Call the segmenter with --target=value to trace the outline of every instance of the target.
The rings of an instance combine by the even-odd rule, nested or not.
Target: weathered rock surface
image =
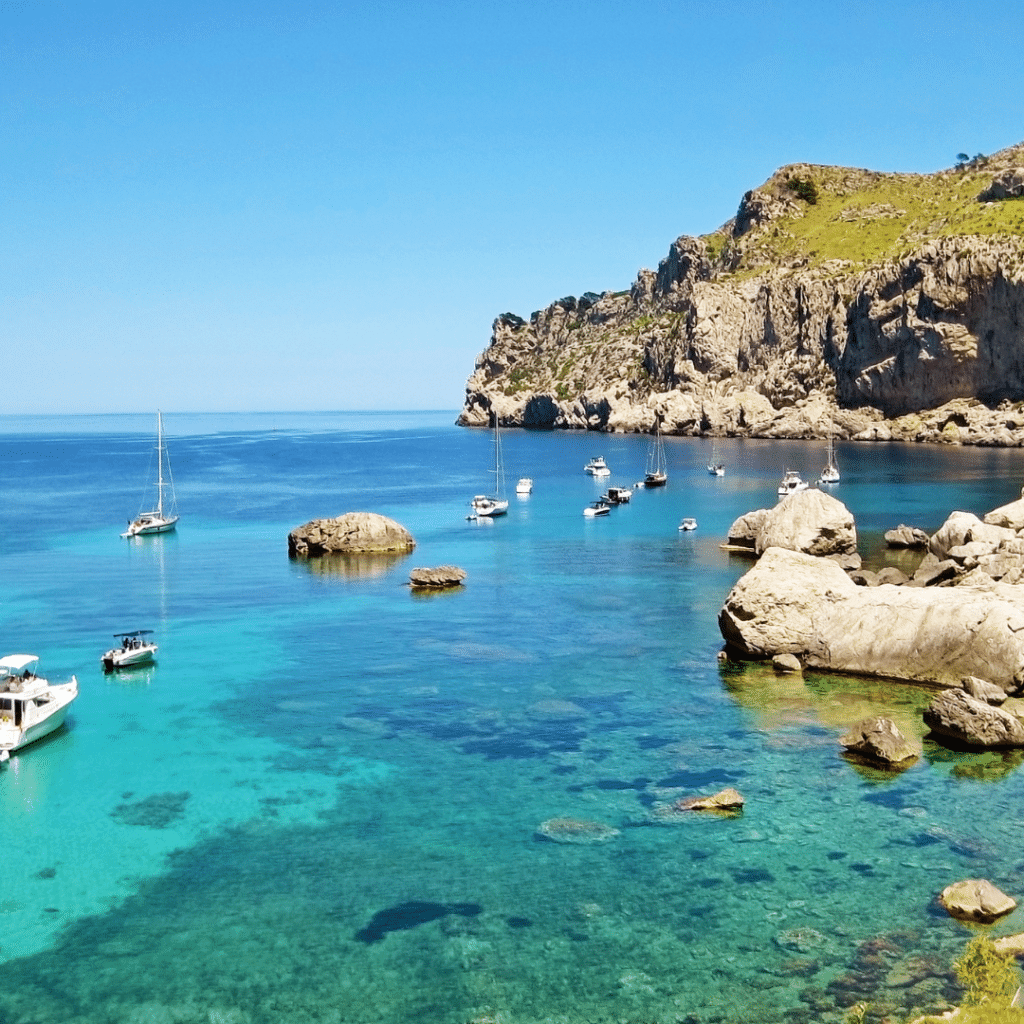
[[[1010,693],[1024,683],[1024,589],[995,583],[987,590],[969,587],[930,589],[891,586],[859,587],[831,560],[771,547],[731,590],[719,615],[720,630],[731,651],[741,656],[766,659],[780,653],[796,654],[806,667],[958,686],[963,676],[972,675],[989,680]]]
[[[799,660],[795,655],[786,653],[774,655],[772,662],[775,671],[781,674],[797,674],[802,672],[802,666]]]
[[[983,748],[1019,747],[1024,746],[1024,721],[1000,707],[993,706],[985,700],[977,699],[961,689],[950,689],[939,694],[923,714],[925,724],[937,735],[951,739],[968,746]]]
[[[850,752],[866,759],[890,766],[900,765],[917,757],[920,751],[912,747],[892,720],[883,716],[876,716],[859,721],[853,725],[840,741],[841,745]]]
[[[756,510],[737,519],[728,530],[727,543],[732,546],[752,549],[758,556],[770,547],[781,547],[816,555],[850,555],[855,553],[857,544],[855,521],[843,503],[826,493],[815,488],[787,495],[771,509]]]
[[[1017,531],[1024,530],[1024,497],[1016,501],[997,508],[986,514],[983,519],[984,523]]]
[[[410,584],[413,588],[428,589],[442,589],[461,585],[466,577],[466,571],[454,565],[442,565],[431,568],[413,568],[410,573]]]
[[[944,889],[939,897],[939,901],[952,917],[962,920],[983,923],[991,923],[1014,910],[1018,903],[986,879],[967,879],[952,884]]]
[[[289,555],[293,557],[313,556],[336,552],[365,553],[408,552],[413,550],[415,542],[411,534],[397,522],[379,514],[368,512],[352,512],[333,518],[313,520],[291,531],[288,536]]]
[[[985,235],[944,236],[944,221],[907,223],[907,212],[885,202],[863,203],[863,191],[892,183],[942,189],[951,181],[975,181],[991,201],[1015,201],[1024,145],[989,156],[987,164],[925,175],[884,175],[857,169],[798,165],[780,169],[766,184],[745,194],[736,218],[705,238],[679,237],[655,270],[641,270],[630,289],[565,297],[525,319],[509,312],[495,319],[491,339],[468,382],[460,424],[487,426],[494,415],[505,425],[650,432],[657,424],[663,433],[771,437],[824,437],[833,429],[838,438],[1014,445],[1024,442],[1024,361],[1019,352],[1020,323],[1024,322],[1024,240],[1012,228]],[[849,198],[840,220],[899,222],[900,241],[885,258],[857,264],[787,245],[792,226],[811,215],[811,207],[789,186],[794,177],[812,181],[832,198]]]
[[[976,700],[984,702],[994,706],[1001,706],[1007,700],[1007,695],[1004,690],[985,680],[972,676],[968,676],[961,680],[961,688],[970,696]]]
[[[684,798],[676,802],[675,809],[693,811],[704,810],[735,811],[743,808],[745,801],[741,794],[733,787],[728,787],[708,797],[694,797]]]
[[[894,529],[888,531],[883,535],[887,545],[893,548],[927,549],[929,545],[929,535],[922,530],[902,524]]]

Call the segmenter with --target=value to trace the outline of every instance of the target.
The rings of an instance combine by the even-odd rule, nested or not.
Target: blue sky
[[[563,295],[628,287],[640,266],[655,267],[676,236],[711,231],[734,215],[740,196],[785,163],[805,161],[924,173],[951,165],[958,151],[989,153],[1024,140],[1019,34],[988,2],[746,2],[515,0],[345,2],[0,0],[0,336],[6,413],[414,408],[457,408],[495,316],[507,310],[525,316]]]

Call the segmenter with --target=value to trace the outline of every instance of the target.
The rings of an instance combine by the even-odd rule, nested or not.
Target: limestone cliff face
[[[851,169],[793,165],[743,197],[736,218],[712,236],[677,238],[656,271],[641,270],[630,290],[563,298],[525,320],[508,312],[495,320],[491,340],[469,380],[460,424],[486,425],[495,413],[503,424],[544,427],[677,433],[793,437],[821,436],[833,422],[840,436],[1009,444],[1024,442],[1024,202],[1016,198],[1024,157],[1023,144],[989,158],[933,175],[887,175]]]

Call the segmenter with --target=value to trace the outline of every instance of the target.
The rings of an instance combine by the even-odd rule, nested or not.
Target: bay
[[[860,997],[903,1009],[946,1005],[955,995],[948,967],[972,933],[934,909],[935,894],[956,878],[985,877],[1018,897],[1020,755],[954,753],[925,740],[922,760],[898,777],[864,772],[841,758],[836,740],[857,717],[885,711],[918,738],[927,689],[839,676],[778,677],[761,667],[719,666],[718,609],[749,563],[719,548],[736,516],[770,504],[786,467],[813,479],[825,463],[823,442],[719,441],[726,477],[708,476],[709,442],[666,437],[669,482],[592,521],[580,514],[608,483],[630,485],[644,476],[647,437],[503,431],[507,482],[529,474],[535,490],[497,521],[466,521],[471,496],[488,488],[492,435],[453,427],[454,413],[164,414],[181,520],[176,534],[125,541],[118,534],[140,505],[156,417],[0,418],[0,653],[35,652],[52,680],[76,674],[82,691],[66,727],[1,768],[0,1022],[390,1022],[835,1021]],[[832,491],[854,512],[868,565],[904,564],[882,545],[882,532],[903,521],[933,531],[954,507],[980,513],[1020,496],[1021,456],[1016,450],[838,444],[842,483]],[[377,511],[404,523],[418,543],[405,559],[289,561],[285,537],[300,522],[353,510]],[[651,810],[677,794],[711,793],[730,784],[748,799],[743,816],[656,824]],[[116,632],[151,627],[161,648],[154,667],[104,676],[98,660]],[[465,588],[417,597],[405,585],[410,567],[448,563],[467,570]],[[537,829],[560,817],[617,829],[594,844],[551,843]],[[582,468],[597,453],[612,467],[611,479],[594,482]],[[1015,912],[992,933],[1023,930]],[[677,531],[683,515],[699,520],[696,533]]]

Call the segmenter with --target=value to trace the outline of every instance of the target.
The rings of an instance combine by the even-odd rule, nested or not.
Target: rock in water
[[[413,568],[410,573],[410,584],[413,588],[422,589],[442,589],[461,585],[466,576],[466,572],[457,566],[449,565],[443,565],[433,568]]]
[[[415,542],[410,533],[397,522],[377,513],[365,512],[350,512],[335,518],[313,520],[291,531],[288,536],[289,557],[315,556],[334,552],[365,553],[408,552],[413,550]]]
[[[935,733],[973,747],[1024,747],[1024,724],[1016,715],[971,696],[962,689],[949,689],[938,695],[923,715],[925,724]]]
[[[745,801],[743,797],[735,788],[728,787],[709,797],[696,797],[684,798],[676,802],[675,807],[680,810],[687,810],[696,811],[700,810],[737,811],[743,809]]]
[[[853,517],[842,502],[820,490],[810,489],[786,496],[773,508],[753,511],[737,519],[729,529],[727,544],[741,548],[752,548],[758,556],[770,547],[779,547],[815,555],[847,555],[856,552],[857,542],[856,528]]]
[[[883,535],[888,547],[895,548],[903,548],[927,550],[929,543],[929,535],[922,530],[901,523],[897,528],[888,531]]]
[[[576,845],[588,845],[606,842],[619,834],[619,830],[600,823],[586,820],[569,818],[555,818],[544,821],[537,829],[537,833],[545,838],[557,843]]]
[[[879,716],[862,720],[851,727],[840,741],[843,747],[855,754],[886,765],[898,765],[917,757],[919,752],[912,747],[890,718]]]
[[[993,583],[994,591],[972,588],[858,587],[833,560],[771,547],[732,589],[719,616],[720,629],[732,653],[767,660],[780,653],[796,654],[805,667],[958,686],[963,676],[972,675],[988,680],[1010,693],[1024,684],[1024,588]]]
[[[957,919],[982,923],[991,923],[1015,909],[1017,905],[1016,901],[1002,892],[986,879],[967,879],[947,886],[939,896],[939,901],[949,914]]]

